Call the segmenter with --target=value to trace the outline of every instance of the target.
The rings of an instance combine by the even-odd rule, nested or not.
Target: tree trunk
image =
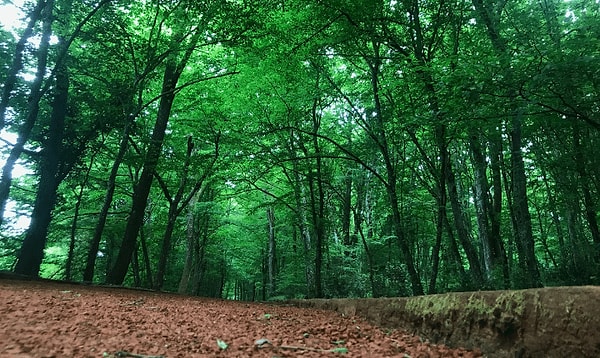
[[[323,252],[326,239],[324,222],[325,218],[325,194],[323,186],[322,160],[321,155],[321,149],[319,143],[318,138],[316,135],[312,136],[316,159],[316,170],[315,175],[311,181],[311,191],[313,214],[313,222],[315,233],[315,290],[316,298],[322,298],[324,295],[322,277]],[[312,111],[313,129],[314,134],[318,133],[320,126],[320,119],[317,112],[318,99],[314,99]],[[317,189],[317,195],[314,195],[313,180],[316,181]],[[315,199],[318,203],[318,210],[315,210]],[[318,86],[318,78],[317,80],[317,88]]]
[[[80,186],[79,192],[77,194],[77,200],[75,204],[73,218],[71,225],[70,234],[69,247],[66,264],[65,265],[65,279],[69,282],[72,278],[72,268],[74,257],[74,253],[76,241],[76,235],[78,223],[79,213],[81,206],[86,187],[89,180],[90,174],[94,164],[96,155],[99,153],[95,151],[90,158],[90,162],[87,168],[83,181]]]
[[[142,255],[144,263],[144,267],[146,282],[146,287],[150,288],[153,287],[153,281],[152,277],[153,277],[151,266],[151,262],[148,250],[147,239],[143,226],[140,230],[140,246],[142,251]]]
[[[267,210],[268,236],[268,263],[267,261],[268,272],[267,291],[268,297],[272,297],[276,291],[277,257],[276,249],[275,226],[275,221],[274,210],[270,206]]]
[[[42,16],[42,10],[47,9],[46,11],[52,11],[52,4],[48,8],[46,0],[38,0],[35,7],[32,10],[28,16],[29,21],[20,38],[16,45],[12,63],[7,72],[3,87],[2,94],[0,101],[0,130],[5,127],[6,109],[8,108],[10,99],[16,83],[18,73],[23,69],[23,54],[28,41],[33,34],[33,30],[36,24]],[[47,50],[44,50],[43,37],[38,50],[43,52],[37,56],[46,56]],[[47,16],[46,20],[50,20]]]
[[[31,87],[28,98],[27,113],[25,120],[19,127],[17,140],[10,152],[2,170],[2,176],[0,180],[0,227],[2,226],[6,207],[6,203],[8,199],[12,182],[12,171],[16,162],[22,153],[25,145],[37,120],[40,107],[40,101],[43,95],[42,87],[47,71],[47,64],[49,48],[49,43],[52,32],[53,13],[54,0],[47,0],[45,8],[41,9],[43,21],[40,44],[36,51],[37,59],[36,75]]]
[[[169,210],[165,231],[163,235],[161,248],[157,270],[156,277],[154,281],[154,285],[153,289],[158,291],[162,289],[164,282],[164,278],[166,273],[168,258],[172,248],[172,238],[178,216],[176,208],[172,205]]]
[[[507,97],[513,99],[513,111],[511,118],[510,140],[512,179],[511,189],[513,214],[513,226],[515,230],[517,247],[523,273],[523,282],[526,287],[541,287],[541,280],[536,257],[535,257],[531,218],[529,211],[525,171],[522,153],[522,109],[514,100],[516,96],[514,89],[508,89]],[[500,29],[500,17],[494,14],[496,3],[485,3],[481,0],[472,0],[473,5],[481,22],[486,28],[487,34],[499,60],[507,71],[507,83],[514,76],[511,72],[510,57],[507,40],[503,38]]]
[[[62,144],[65,126],[65,120],[67,113],[69,82],[69,76],[67,67],[64,63],[59,65],[56,77],[55,97],[52,106],[52,112],[48,132],[48,137],[45,143],[42,155],[43,160],[40,164],[41,173],[30,225],[23,242],[15,269],[16,273],[32,276],[38,276],[43,257],[48,233],[48,228],[52,219],[51,213],[54,208],[60,177],[59,172],[61,160]]]
[[[116,186],[116,180],[119,168],[124,158],[127,149],[130,130],[133,123],[133,118],[129,118],[123,130],[123,133],[116,157],[113,163],[107,184],[107,189],[101,210],[98,216],[98,220],[95,227],[94,232],[87,255],[86,265],[83,274],[83,282],[93,282],[95,266],[95,263],[98,253],[102,236],[106,223]]]
[[[483,151],[480,143],[478,134],[473,130],[471,131],[470,146],[474,170],[474,195],[480,241],[482,245],[486,280],[494,281],[498,279],[497,275],[501,273],[505,276],[503,282],[508,279],[505,274],[506,258],[503,244],[499,232],[499,223],[495,213],[498,209],[489,206],[499,202],[494,199],[490,199],[488,187],[487,170]],[[496,190],[496,185],[494,185],[494,190]],[[499,189],[501,194],[501,186]]]
[[[186,220],[186,250],[184,264],[178,288],[178,293],[182,294],[186,293],[189,285],[189,282],[192,272],[194,260],[194,248],[197,243],[197,229],[195,226],[195,208],[198,201],[199,194],[197,192],[192,198],[188,206],[188,210]]]
[[[352,246],[355,242],[351,239],[350,230],[351,219],[352,205],[352,190],[353,182],[352,171],[348,170],[344,178],[344,188],[342,200],[342,216],[341,220],[342,222],[342,242],[348,247]]]
[[[512,192],[513,196],[513,206],[515,221],[515,226],[518,243],[517,247],[520,251],[519,254],[524,264],[523,281],[527,288],[532,287],[542,287],[541,279],[536,256],[534,250],[534,245],[531,216],[529,211],[529,207],[527,194],[525,168],[522,153],[522,120],[520,112],[514,116],[510,133],[511,141]]]
[[[591,233],[595,251],[596,249],[595,261],[600,260],[600,232],[598,224],[596,206],[592,197],[592,192],[590,186],[590,177],[586,169],[586,163],[587,163],[581,143],[581,132],[579,127],[579,123],[573,123],[573,136],[575,156],[575,162],[579,178],[579,184],[581,188],[583,196],[583,200],[588,226]]]
[[[291,174],[284,167],[284,172],[289,179],[294,191],[294,200],[297,214],[296,217],[296,225],[300,233],[302,243],[305,271],[306,298],[310,298],[314,297],[314,268],[311,262],[310,256],[312,249],[312,236],[308,226],[307,204],[307,200],[305,192],[305,188],[300,176],[299,159],[297,155],[296,139],[294,131],[290,129],[289,138],[289,150],[292,161],[292,167]]]
[[[196,194],[200,191],[205,180],[210,174],[219,154],[219,142],[220,132],[215,139],[215,155],[213,159],[205,169],[203,174],[196,182],[185,198],[184,197],[185,192],[188,181],[189,169],[194,146],[192,137],[188,136],[187,147],[187,153],[178,190],[174,198],[170,196],[168,188],[164,182],[160,179],[161,186],[166,197],[169,202],[169,209],[166,229],[163,237],[157,272],[157,276],[154,289],[158,290],[162,289],[169,255],[172,248],[172,237],[176,222],[181,212],[185,209]]]
[[[462,245],[468,260],[470,268],[470,272],[473,280],[476,284],[475,287],[478,287],[485,281],[482,272],[477,251],[473,244],[468,230],[464,213],[460,200],[456,183],[456,179],[451,165],[449,165],[447,172],[447,180],[449,196],[454,220],[455,227],[457,231],[458,240]]]
[[[510,274],[506,249],[501,234],[502,194],[502,165],[503,161],[502,150],[502,137],[499,129],[493,129],[490,135],[490,165],[492,180],[492,188],[491,205],[488,206],[489,210],[488,216],[490,223],[490,241],[494,247],[498,248],[500,254],[499,258],[502,271],[503,281],[503,287],[507,290],[510,286]]]
[[[119,252],[116,261],[107,277],[107,283],[119,285],[123,283],[128,270],[137,237],[139,230],[142,225],[147,201],[152,184],[154,173],[159,160],[167,126],[175,96],[175,90],[180,73],[174,57],[167,61],[164,74],[161,93],[162,95],[160,102],[156,121],[153,130],[151,139],[141,175],[139,181],[135,187],[133,197],[132,206]]]
[[[446,214],[444,226],[447,232],[450,255],[456,264],[456,268],[458,271],[461,284],[461,288],[466,291],[467,290],[471,290],[475,287],[472,286],[472,280],[469,276],[465,270],[463,262],[455,237],[452,226],[449,220]]]
[[[177,93],[176,89],[178,81],[196,47],[201,31],[196,30],[186,45],[186,50],[181,59],[176,58],[181,45],[180,40],[185,37],[178,33],[172,37],[172,41],[169,47],[172,51],[166,61],[161,90],[161,97],[156,120],[139,181],[134,189],[132,206],[117,259],[107,278],[107,282],[113,284],[122,284],[127,272],[139,230],[143,223],[143,218],[155,171],[159,160],[166,131],[174,100]]]
[[[438,189],[438,194],[436,199],[438,206],[436,225],[436,240],[432,252],[432,265],[431,276],[428,289],[428,294],[436,294],[436,284],[439,268],[439,263],[440,259],[439,255],[442,242],[443,228],[447,213],[446,210],[447,201],[446,188],[446,172],[448,169],[449,159],[445,136],[445,126],[439,125],[436,131],[437,142],[439,150],[440,163],[441,163],[439,175],[437,179]]]

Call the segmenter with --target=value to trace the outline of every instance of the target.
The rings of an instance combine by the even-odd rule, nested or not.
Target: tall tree
[[[170,54],[167,58],[163,78],[161,90],[161,97],[156,119],[140,178],[134,189],[131,211],[117,258],[113,267],[107,277],[107,283],[121,284],[126,276],[140,228],[143,221],[146,206],[155,171],[159,160],[167,126],[176,94],[177,84],[200,38],[200,29],[194,26],[192,29],[178,28],[171,41],[169,48]],[[186,48],[182,48],[182,43],[186,45]],[[183,56],[179,55],[183,50]]]

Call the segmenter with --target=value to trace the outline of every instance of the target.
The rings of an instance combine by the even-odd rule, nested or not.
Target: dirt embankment
[[[381,327],[403,329],[428,339],[432,342],[469,348],[479,348],[487,357],[600,357],[600,286],[564,287],[510,291],[488,291],[446,294],[407,298],[303,300],[289,301],[295,306],[334,310],[347,315],[357,315]]]

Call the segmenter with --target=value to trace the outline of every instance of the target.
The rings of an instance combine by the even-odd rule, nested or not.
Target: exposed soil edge
[[[406,330],[436,343],[442,343],[452,347],[479,348],[487,357],[565,357],[569,356],[588,357],[600,357],[600,287],[594,286],[562,287],[508,291],[489,291],[454,293],[407,298],[291,300],[287,302],[295,306],[334,310],[346,315],[356,315],[384,328]]]

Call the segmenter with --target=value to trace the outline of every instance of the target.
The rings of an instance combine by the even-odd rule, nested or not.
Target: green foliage
[[[71,278],[80,281],[107,188],[108,178],[127,127],[127,147],[116,174],[115,190],[97,254],[94,280],[101,283],[114,265],[132,209],[132,194],[145,164],[162,93],[163,76],[168,61],[191,54],[180,78],[126,284],[150,287],[155,278],[168,220],[174,217],[173,238],[167,253],[164,289],[189,294],[249,300],[282,300],[286,298],[402,296],[414,294],[414,278],[432,292],[524,287],[529,285],[527,260],[535,260],[545,285],[599,283],[600,234],[596,231],[600,202],[600,158],[595,154],[600,143],[598,36],[600,32],[598,7],[587,1],[510,2],[486,24],[474,3],[339,1],[324,2],[286,1],[112,2],[75,29],[90,11],[88,4],[73,4],[68,13],[59,3],[54,11],[62,20],[52,24],[55,35],[73,39],[66,58],[71,77],[68,116],[63,144],[61,179],[41,272],[44,277],[65,278],[67,261],[72,260]],[[13,181],[9,197],[18,216],[30,216],[39,179],[38,164],[47,136],[53,84],[50,73],[59,60],[59,46],[51,45],[46,93],[40,101],[40,113],[19,162],[34,172]],[[514,121],[522,122],[522,156],[527,178],[526,184],[534,257],[525,257],[516,211],[513,138]],[[37,61],[34,43],[24,50],[24,67],[10,96],[6,130],[17,133],[29,112],[30,79]],[[0,237],[0,269],[11,269],[23,240],[23,228],[7,218]],[[13,60],[16,41],[4,30],[0,34],[0,66],[8,70]],[[182,204],[175,216],[169,209],[180,187]],[[269,224],[273,225],[276,250],[269,251]],[[190,37],[198,30],[199,42],[192,47]],[[200,181],[198,196],[186,197]],[[274,213],[274,224],[267,221],[267,208]],[[14,142],[1,147],[5,158]]]

